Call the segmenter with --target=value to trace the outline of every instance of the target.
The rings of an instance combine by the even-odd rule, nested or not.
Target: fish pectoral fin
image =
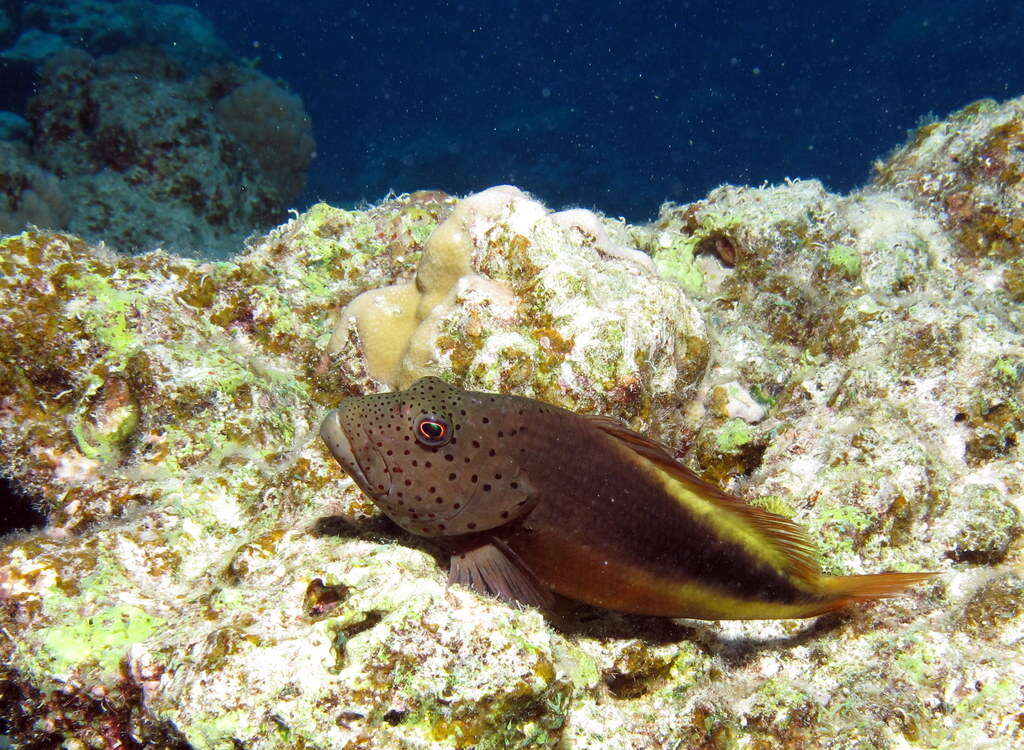
[[[460,584],[468,587],[480,594],[494,596],[510,604],[548,608],[552,601],[552,596],[514,552],[498,539],[469,549],[454,553],[450,561],[449,584]]]

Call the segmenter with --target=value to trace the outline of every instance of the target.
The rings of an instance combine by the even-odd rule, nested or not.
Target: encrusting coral
[[[723,187],[691,206],[666,205],[651,226],[633,227],[582,213],[559,217],[519,191],[505,186],[457,201],[441,193],[416,193],[358,212],[316,205],[226,262],[198,262],[159,252],[125,258],[61,233],[27,232],[0,243],[0,468],[45,504],[48,526],[5,539],[0,556],[0,703],[14,741],[37,745],[285,748],[452,747],[1012,746],[1020,743],[1024,661],[1020,526],[1024,352],[1012,254],[966,248],[963,222],[983,222],[989,249],[1020,216],[1020,205],[998,198],[1020,190],[1019,149],[1006,148],[1000,170],[971,171],[973,161],[942,157],[945,147],[969,154],[1015,142],[1022,103],[972,106],[950,118],[958,134],[938,143],[924,133],[879,169],[876,183],[848,197],[831,195],[814,180],[758,189]],[[669,442],[696,469],[757,504],[794,517],[811,530],[827,573],[933,569],[946,574],[906,597],[811,622],[686,623],[587,610],[517,610],[446,583],[435,549],[386,525],[314,437],[319,420],[341,397],[401,384],[425,370],[463,387],[527,394],[620,418]],[[916,179],[963,186],[985,219],[901,190]],[[930,158],[909,158],[926,141]]]

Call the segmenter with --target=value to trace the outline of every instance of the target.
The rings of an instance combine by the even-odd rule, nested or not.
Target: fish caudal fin
[[[940,574],[935,572],[917,572],[913,573],[887,573],[826,577],[820,578],[819,585],[826,600],[815,614],[821,614],[841,609],[852,603],[877,599],[894,597],[901,594],[912,585],[929,579]]]

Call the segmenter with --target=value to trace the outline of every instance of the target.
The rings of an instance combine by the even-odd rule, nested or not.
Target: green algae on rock
[[[16,743],[103,748],[139,742],[174,748],[643,747],[700,746],[955,747],[1022,744],[1020,705],[1024,688],[1022,569],[1021,311],[1011,230],[1018,217],[1020,100],[970,108],[932,127],[881,167],[875,184],[849,196],[831,195],[813,180],[757,189],[724,186],[690,206],[666,205],[653,225],[633,228],[576,217],[565,225],[521,196],[466,229],[475,242],[473,275],[512,288],[519,307],[494,308],[493,286],[467,284],[430,340],[441,374],[459,386],[530,393],[579,410],[601,410],[669,440],[690,464],[744,497],[760,497],[815,531],[830,573],[944,568],[949,574],[915,596],[873,606],[845,621],[696,624],[569,610],[556,622],[449,587],[430,548],[378,524],[374,509],[313,439],[315,425],[342,395],[381,390],[352,331],[337,353],[325,352],[344,308],[361,293],[414,281],[431,232],[457,211],[457,202],[439,193],[413,194],[358,212],[317,205],[223,263],[201,263],[158,252],[126,259],[70,236],[33,232],[0,240],[0,466],[50,513],[48,528],[4,539],[0,548],[0,709]],[[638,326],[620,311],[637,302],[640,279],[680,301],[685,325],[652,324],[648,310]],[[512,202],[537,219],[517,233]],[[629,251],[651,254],[661,280]],[[523,317],[496,333],[499,314]],[[944,201],[941,185],[951,180],[959,197]],[[635,339],[670,330],[661,343]]]

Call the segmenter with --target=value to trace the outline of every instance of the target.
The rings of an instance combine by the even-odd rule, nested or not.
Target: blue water
[[[958,2],[674,2],[618,3],[584,2],[364,3],[201,0],[195,3],[241,56],[259,57],[261,70],[283,79],[302,96],[314,124],[318,148],[305,201],[321,198],[337,203],[382,197],[386,192],[433,188],[460,194],[508,181],[533,192],[553,206],[585,205],[638,222],[651,218],[662,201],[691,202],[719,184],[777,182],[787,177],[819,178],[832,190],[847,191],[869,180],[871,163],[899,144],[924,115],[942,116],[984,96],[1003,99],[1024,93],[1024,6],[1018,2],[966,0]]]

